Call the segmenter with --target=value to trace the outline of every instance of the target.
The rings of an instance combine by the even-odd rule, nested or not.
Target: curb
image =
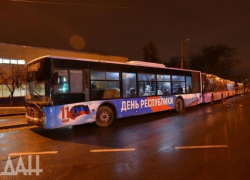
[[[25,113],[15,113],[11,114],[0,114],[0,117],[12,116],[25,115]]]
[[[0,126],[0,130],[4,129],[8,129],[12,128],[21,127],[29,126],[27,123],[25,124],[15,124],[3,126]],[[25,113],[14,113],[12,114],[0,114],[0,117],[17,116],[20,115],[25,115]]]
[[[5,129],[18,128],[19,127],[32,126],[30,125],[26,123],[27,124],[22,124],[10,125],[4,126],[0,126],[0,130]]]

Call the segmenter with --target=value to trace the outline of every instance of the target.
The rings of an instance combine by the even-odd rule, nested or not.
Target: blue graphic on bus
[[[89,107],[86,105],[77,105],[75,106],[70,109],[70,114],[71,112],[72,117],[76,118],[77,117],[84,114],[89,114],[91,113]]]

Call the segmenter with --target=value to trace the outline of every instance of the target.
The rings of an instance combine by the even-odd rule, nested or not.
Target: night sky
[[[237,58],[243,62],[243,66],[250,68],[250,4],[249,0],[157,0],[153,1],[145,0],[120,1],[114,0],[93,0],[89,1],[77,0],[52,0],[17,1],[0,0],[0,20],[1,24],[0,33],[0,42],[32,46],[73,50],[72,43],[72,37],[79,36],[83,38],[85,43],[84,51],[123,56],[129,57],[130,60],[142,60],[142,46],[151,39],[158,50],[160,60],[166,61],[172,56],[180,56],[180,42],[190,37],[190,41],[185,43],[185,53],[198,53],[203,46],[220,44],[223,43],[238,50]],[[81,38],[78,38],[80,44],[75,46],[79,48],[83,45]]]

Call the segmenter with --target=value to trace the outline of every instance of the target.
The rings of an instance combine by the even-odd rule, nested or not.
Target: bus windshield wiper
[[[34,90],[32,91],[34,92],[39,96],[37,97],[41,100],[43,100],[43,96],[42,96],[37,92]]]

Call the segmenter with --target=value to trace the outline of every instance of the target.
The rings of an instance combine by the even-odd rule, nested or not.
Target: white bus
[[[138,61],[134,61],[126,63],[110,62],[98,60],[78,59],[76,58],[47,56],[35,59],[27,64],[27,84],[26,107],[26,116],[28,123],[50,129],[66,126],[82,124],[95,122],[99,126],[108,126],[112,123],[114,119],[145,114],[174,109],[179,113],[186,107],[197,105],[202,102],[201,89],[201,72],[197,71],[169,68],[161,64],[149,63]]]
[[[204,73],[202,73],[202,102],[205,103],[209,103],[213,104],[213,102],[218,100],[222,100],[227,97],[228,97],[227,87],[225,82],[224,79],[221,78],[215,75]]]

